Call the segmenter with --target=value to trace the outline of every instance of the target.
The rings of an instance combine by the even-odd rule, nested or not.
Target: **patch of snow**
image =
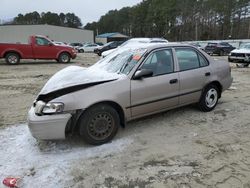
[[[88,158],[103,157],[112,153],[117,153],[122,151],[134,141],[130,138],[116,139],[113,142],[99,146],[87,146],[80,138],[76,139],[68,139],[64,141],[38,141],[32,137],[26,125],[19,125],[17,126],[12,126],[1,130],[0,135],[1,143],[0,147],[1,151],[0,160],[0,177],[1,183],[4,178],[9,176],[22,178],[22,187],[38,187],[47,187],[45,188],[64,187],[63,182],[72,179],[70,172],[72,163],[78,160],[80,161],[90,159]]]
[[[237,90],[237,88],[232,86],[229,88],[227,89],[229,90]]]

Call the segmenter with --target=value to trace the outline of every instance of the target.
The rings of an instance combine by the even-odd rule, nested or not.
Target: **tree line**
[[[18,16],[14,18],[12,22],[8,24],[25,24],[23,25],[32,24],[48,24],[52,25],[69,27],[76,28],[81,27],[82,25],[80,18],[78,17],[73,13],[65,13],[67,14],[61,13],[60,14],[49,12],[42,12],[40,15],[38,12],[34,11],[35,12],[28,13],[24,15],[22,14],[18,14]]]
[[[100,18],[98,22],[89,23],[83,28],[93,30],[97,33],[118,32],[134,37],[163,37],[171,41],[199,40],[224,39],[237,39],[250,38],[250,4],[249,0],[225,0],[221,1],[215,0],[145,0],[133,7],[126,7],[119,10],[112,10]]]

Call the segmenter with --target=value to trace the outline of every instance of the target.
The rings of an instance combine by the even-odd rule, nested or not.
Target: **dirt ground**
[[[234,80],[232,87],[223,93],[218,105],[214,111],[207,113],[200,112],[195,106],[188,106],[128,123],[127,128],[119,130],[118,134],[112,142],[98,147],[88,146],[79,138],[74,138],[63,141],[47,142],[37,141],[31,137],[26,124],[26,114],[36,95],[49,78],[57,71],[69,65],[42,61],[25,61],[17,66],[9,66],[0,61],[0,137],[1,141],[0,150],[0,180],[7,176],[12,175],[23,177],[23,187],[87,187],[119,187],[123,188],[134,187],[142,188],[147,187],[178,187],[182,188],[187,187],[250,188],[250,118],[249,114],[250,108],[250,68],[237,68],[232,65],[232,73]],[[92,54],[81,54],[71,65],[89,66],[95,62],[99,57]]]

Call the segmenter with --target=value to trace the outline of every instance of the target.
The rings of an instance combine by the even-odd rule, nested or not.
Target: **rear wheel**
[[[6,63],[10,65],[14,65],[19,64],[20,60],[20,56],[18,54],[14,53],[8,53],[5,57]]]
[[[69,54],[67,53],[62,53],[59,55],[58,62],[63,63],[69,63],[71,58]]]
[[[100,145],[105,143],[113,139],[117,132],[120,124],[120,121],[119,116],[116,110],[110,106],[105,104],[101,104],[94,106],[89,109],[81,116],[80,121],[80,134],[87,143],[94,145]]]
[[[212,84],[211,84],[207,86],[204,90],[201,97],[199,102],[198,105],[201,111],[208,112],[214,109],[216,106],[218,102],[219,96],[219,91],[218,87]]]

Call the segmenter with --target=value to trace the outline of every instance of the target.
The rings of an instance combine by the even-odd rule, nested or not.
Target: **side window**
[[[149,58],[148,57],[144,64],[147,65],[153,65],[157,63],[157,58],[155,53],[154,53],[150,55]]]
[[[207,60],[201,55],[199,53],[198,57],[199,55],[200,66],[203,67],[210,65],[209,64]]]
[[[39,45],[49,45],[50,42],[47,40],[43,38],[37,37],[36,38],[36,44]]]
[[[149,56],[141,67],[141,69],[149,69],[153,71],[153,76],[161,75],[171,73],[174,71],[174,63],[173,59],[172,50],[168,50],[162,50],[154,52]]]
[[[191,69],[195,69],[200,67],[199,63],[199,59],[196,52],[194,50],[190,49],[176,49],[176,55],[178,60],[180,71],[190,70]]]

